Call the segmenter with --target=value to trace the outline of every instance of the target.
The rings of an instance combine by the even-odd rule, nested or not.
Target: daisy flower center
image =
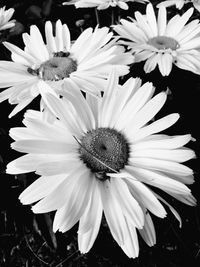
[[[171,50],[175,50],[180,47],[179,43],[174,39],[170,37],[162,36],[156,36],[158,37],[154,37],[150,39],[149,38],[148,44],[149,44],[160,50],[171,49]]]
[[[112,173],[113,172],[117,172],[121,169],[127,164],[129,156],[129,146],[127,141],[123,135],[119,132],[113,129],[107,128],[99,128],[95,130],[89,131],[85,134],[81,140],[79,151],[80,157],[81,159],[92,172],[95,173],[96,177],[101,180],[107,180],[106,172]]]
[[[46,80],[55,81],[61,80],[68,77],[73,72],[77,70],[77,64],[75,60],[74,60],[70,57],[70,53],[66,53],[61,51],[61,52],[54,53],[54,56],[50,59],[41,64],[39,68],[37,69],[28,68],[27,71],[33,75],[37,75],[38,76],[42,79],[46,81]]]

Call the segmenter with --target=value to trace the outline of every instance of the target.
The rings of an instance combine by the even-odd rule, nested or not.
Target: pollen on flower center
[[[61,51],[54,54],[54,55],[55,56],[41,64],[39,68],[35,70],[30,68],[26,70],[33,75],[37,75],[38,76],[42,79],[46,81],[46,80],[55,81],[61,80],[68,77],[73,72],[77,70],[77,65],[76,61],[69,57],[70,53],[65,53]]]
[[[98,129],[90,131],[85,134],[81,140],[79,151],[80,157],[82,160],[91,171],[96,174],[96,177],[100,179],[106,179],[106,172],[110,173],[116,171],[116,172],[123,168],[127,164],[129,156],[129,147],[128,143],[123,134],[113,129],[107,128],[98,128]]]
[[[156,36],[158,37],[154,37],[148,40],[150,41],[146,42],[150,45],[151,45],[160,50],[168,49],[175,50],[180,47],[179,43],[174,39],[170,37],[164,36]]]

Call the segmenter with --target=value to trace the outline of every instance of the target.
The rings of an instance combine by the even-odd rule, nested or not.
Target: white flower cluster
[[[156,93],[153,84],[149,82],[144,83],[138,78],[125,78],[130,72],[131,65],[145,60],[144,69],[146,73],[153,71],[158,65],[161,75],[168,76],[172,70],[173,64],[180,68],[200,74],[200,20],[188,21],[192,16],[193,8],[188,9],[183,15],[176,15],[168,21],[166,6],[160,5],[157,18],[151,3],[146,5],[146,15],[136,11],[133,18],[127,20],[122,18],[118,24],[107,27],[86,28],[72,43],[69,27],[58,20],[55,24],[55,32],[50,21],[45,22],[45,42],[37,26],[31,25],[29,33],[23,33],[24,50],[9,42],[2,43],[11,53],[12,61],[0,60],[0,88],[7,88],[0,93],[0,101],[8,100],[11,105],[16,105],[9,117],[13,116],[23,109],[35,98],[40,96],[41,110],[28,110],[25,114],[23,121],[24,126],[10,129],[10,135],[14,140],[10,147],[25,154],[7,165],[7,173],[16,175],[23,173],[34,172],[41,176],[18,196],[24,205],[31,204],[33,212],[38,213],[56,211],[53,226],[54,231],[66,232],[79,221],[78,238],[78,245],[81,252],[86,253],[91,249],[98,234],[103,213],[113,237],[128,257],[135,258],[139,255],[138,232],[149,246],[156,244],[156,236],[151,214],[163,219],[167,215],[166,206],[175,215],[181,226],[181,218],[175,209],[152,188],[161,190],[178,200],[189,205],[195,205],[196,201],[187,185],[194,183],[193,170],[183,163],[196,157],[194,151],[184,146],[193,139],[190,134],[170,136],[161,132],[174,125],[179,118],[177,113],[168,114],[160,119],[154,119],[167,100],[167,92]],[[118,6],[123,9],[128,9],[128,2],[148,2],[146,1],[105,1],[101,0],[89,1],[80,0],[67,2],[78,7],[96,7],[102,9]],[[0,10],[0,30],[11,27],[13,21],[8,22],[14,11],[11,9],[6,12],[4,8]],[[124,82],[119,81],[123,76]]]

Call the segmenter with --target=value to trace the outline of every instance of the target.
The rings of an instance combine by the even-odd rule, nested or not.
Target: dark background
[[[139,236],[140,254],[137,259],[129,259],[123,252],[113,239],[104,219],[101,228],[93,247],[88,254],[82,255],[78,252],[77,241],[77,225],[64,234],[52,232],[52,222],[54,213],[35,215],[31,212],[30,207],[21,205],[18,199],[20,193],[38,177],[33,173],[15,176],[5,174],[6,164],[22,154],[10,149],[11,140],[8,134],[10,128],[21,125],[24,111],[22,111],[13,118],[8,120],[8,115],[13,108],[5,100],[0,106],[0,153],[1,157],[0,182],[0,267],[41,267],[45,266],[58,267],[66,266],[123,267],[129,266],[142,267],[192,267],[200,266],[200,206],[192,207],[187,206],[161,193],[178,211],[184,224],[181,229],[170,211],[166,219],[162,220],[153,216],[157,235],[157,244],[150,249]],[[161,117],[174,112],[180,113],[181,117],[177,123],[164,133],[173,135],[190,133],[197,140],[187,145],[196,151],[197,159],[189,161],[186,164],[195,170],[195,183],[190,187],[199,204],[200,197],[199,157],[200,149],[199,143],[200,131],[200,77],[190,72],[173,67],[171,74],[167,77],[162,77],[157,69],[149,74],[145,74],[143,70],[143,62],[132,65],[130,74],[121,81],[123,82],[129,77],[140,77],[143,82],[150,81],[156,86],[156,93],[169,89],[168,101],[156,117]],[[90,26],[96,27],[96,19],[94,9],[77,9],[73,6],[61,6],[62,1],[50,0],[23,0],[19,1],[8,0],[0,2],[0,7],[6,5],[6,10],[10,7],[16,8],[13,18],[17,20],[17,25],[12,32],[6,31],[1,37],[0,44],[0,60],[10,60],[10,54],[1,43],[6,40],[23,48],[21,34],[29,30],[30,25],[36,24],[44,34],[44,22],[50,20],[54,22],[58,19],[69,26],[72,38],[76,39],[84,29]],[[128,11],[120,11],[121,17],[132,16],[135,10],[145,11],[145,5],[130,3]],[[110,25],[111,21],[111,8],[99,12],[101,26]],[[170,8],[169,17],[184,11],[192,5],[188,4],[182,11],[178,11],[174,8]],[[31,103],[27,108],[39,109],[39,97]],[[195,12],[194,17],[200,18],[199,12]],[[150,1],[154,4],[160,1]]]

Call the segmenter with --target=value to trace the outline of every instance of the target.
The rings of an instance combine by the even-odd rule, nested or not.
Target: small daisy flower
[[[101,10],[106,9],[110,7],[116,7],[116,6],[122,9],[127,10],[129,9],[127,2],[137,2],[141,3],[148,2],[148,0],[71,0],[73,1],[68,1],[63,3],[63,5],[70,5],[74,4],[76,8],[82,8],[97,7],[98,10]]]
[[[130,21],[121,18],[121,24],[112,27],[123,38],[127,39],[127,40],[120,42],[127,45],[135,56],[135,62],[146,61],[144,65],[144,69],[146,73],[153,71],[156,67],[158,65],[160,71],[163,76],[168,76],[172,69],[173,64],[180,68],[199,74],[200,74],[200,34],[199,36],[200,28],[200,24],[198,19],[192,21],[187,23],[195,9],[191,8],[185,12],[182,16],[178,15],[174,16],[167,23],[167,15],[166,8],[162,6],[159,8],[157,20],[156,18],[152,4],[147,4],[146,15],[143,15],[139,12],[135,12],[135,18]]]
[[[12,8],[7,9],[9,10],[5,10],[6,7],[5,6],[1,8],[0,9],[0,31],[1,31],[12,28],[14,25],[15,27],[15,20],[10,20],[13,15],[13,14],[15,10]]]
[[[108,83],[108,87],[104,92],[103,97],[97,98],[87,93],[85,99],[79,90],[65,90],[65,97],[61,99],[49,93],[44,93],[44,98],[47,104],[58,119],[51,124],[43,120],[41,112],[28,110],[23,121],[25,127],[18,127],[10,130],[10,136],[16,141],[11,144],[12,149],[27,154],[7,164],[7,174],[17,174],[35,171],[40,177],[20,194],[20,200],[24,205],[33,204],[32,209],[34,213],[43,213],[56,210],[53,226],[53,231],[66,232],[79,221],[78,238],[79,249],[83,253],[87,253],[93,245],[99,231],[103,212],[113,237],[129,258],[134,258],[138,256],[139,248],[136,228],[149,246],[153,246],[156,241],[155,229],[150,214],[163,218],[167,215],[162,202],[167,206],[181,223],[181,219],[175,209],[161,197],[153,191],[153,187],[164,191],[179,200],[189,205],[195,205],[195,200],[186,184],[193,184],[193,171],[182,163],[195,157],[194,151],[183,146],[192,139],[189,134],[170,137],[159,133],[174,124],[179,118],[179,114],[171,114],[157,120],[151,121],[166,102],[166,93],[162,92],[152,97],[154,93],[154,88],[151,83],[145,83],[142,87],[139,79],[130,78],[124,85],[120,86],[116,75],[112,71]]]
[[[10,104],[17,104],[9,117],[11,117],[28,105],[31,101],[41,93],[38,87],[38,82],[43,80],[47,83],[59,94],[72,84],[78,89],[97,95],[104,90],[107,77],[113,65],[117,67],[118,75],[121,76],[126,75],[129,71],[129,64],[133,63],[134,58],[130,53],[126,52],[123,46],[116,45],[116,40],[112,39],[113,33],[109,32],[109,27],[98,28],[97,26],[93,31],[92,27],[87,29],[71,44],[70,32],[66,24],[62,24],[59,19],[55,26],[55,37],[53,34],[53,27],[50,21],[46,22],[45,27],[46,45],[38,28],[34,25],[30,27],[30,34],[26,33],[23,34],[23,39],[25,46],[24,50],[8,42],[3,43],[11,52],[12,61],[0,61],[0,88],[11,87],[0,93],[0,102],[8,99]]]
[[[200,0],[167,0],[169,1],[164,1],[158,4],[157,6],[158,8],[162,6],[169,7],[175,5],[177,9],[182,9],[184,5],[188,3],[192,3],[195,9],[196,8],[200,13]]]

